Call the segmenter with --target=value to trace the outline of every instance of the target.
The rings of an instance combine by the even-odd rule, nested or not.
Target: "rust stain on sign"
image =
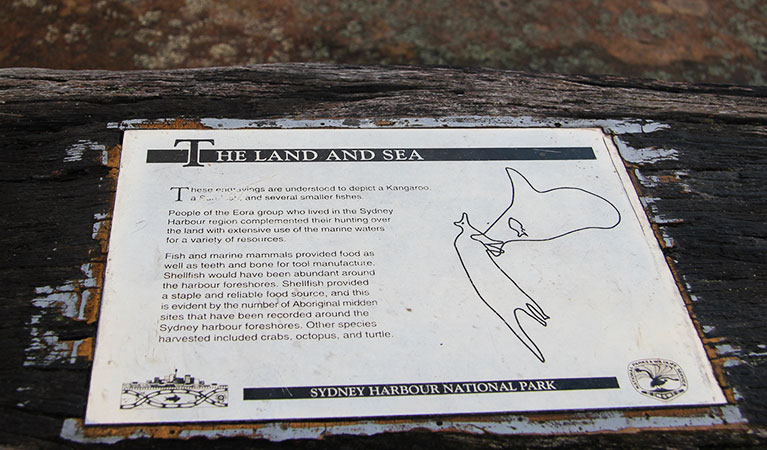
[[[98,242],[100,254],[95,256],[99,260],[104,259],[108,251],[108,247],[109,237],[111,226],[111,218],[105,218],[101,220],[98,220],[94,226],[94,231],[93,238]]]
[[[89,361],[93,361],[94,342],[94,338],[91,337],[80,340],[75,352],[75,356],[87,359]]]
[[[102,159],[101,163],[105,166],[111,168],[118,168],[122,149],[121,143],[116,145],[110,147],[106,147],[106,153],[105,158]]]
[[[91,295],[86,300],[84,307],[84,318],[87,324],[94,324],[98,319],[100,300],[102,291],[103,277],[105,267],[105,263],[92,263],[93,277],[96,281],[96,285],[91,290]]]

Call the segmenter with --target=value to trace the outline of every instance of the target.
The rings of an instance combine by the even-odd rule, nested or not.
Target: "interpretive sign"
[[[289,130],[133,130],[125,132],[86,424],[321,418],[717,404],[725,401],[668,267],[617,152],[599,129],[297,129]]]

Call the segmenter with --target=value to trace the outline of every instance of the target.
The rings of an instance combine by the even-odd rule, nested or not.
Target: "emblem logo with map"
[[[680,366],[676,363],[672,361],[663,359],[643,359],[631,363],[628,367],[628,372],[629,378],[634,388],[641,394],[664,401],[670,400],[686,392],[688,385],[686,378]]]
[[[153,408],[163,408],[167,409],[188,408],[200,406],[228,407],[228,385],[222,385],[215,383],[206,383],[202,380],[197,380],[189,374],[179,377],[177,370],[172,374],[143,382],[135,382],[123,383],[122,388],[120,409]]]

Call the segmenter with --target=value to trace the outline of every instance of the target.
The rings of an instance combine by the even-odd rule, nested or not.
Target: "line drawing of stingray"
[[[506,171],[511,187],[511,199],[509,205],[490,225],[484,232],[471,225],[467,212],[463,212],[460,220],[453,223],[461,229],[453,242],[461,264],[472,286],[479,297],[503,322],[508,328],[542,364],[546,362],[543,352],[525,331],[520,320],[520,315],[527,316],[546,328],[549,317],[542,308],[496,261],[506,252],[504,246],[523,241],[540,242],[553,240],[589,229],[608,230],[617,227],[621,220],[620,213],[613,203],[599,195],[578,187],[557,187],[546,190],[537,190],[522,173],[508,166]]]

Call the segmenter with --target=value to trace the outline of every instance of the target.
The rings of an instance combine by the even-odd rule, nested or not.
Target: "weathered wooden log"
[[[2,313],[0,317],[3,350],[0,443],[41,448],[132,440],[129,445],[155,446],[153,439],[202,437],[185,442],[164,441],[164,445],[205,446],[205,436],[236,436],[220,445],[252,445],[245,437],[277,440],[324,437],[323,441],[292,441],[285,446],[343,446],[355,447],[428,446],[477,447],[492,446],[549,447],[576,445],[697,447],[765,445],[767,418],[767,337],[763,302],[767,294],[767,200],[767,89],[760,87],[710,86],[605,77],[571,77],[469,69],[282,64],[261,66],[149,72],[58,71],[29,69],[0,69],[0,202],[2,206]],[[84,411],[122,131],[127,128],[360,127],[502,127],[600,127],[612,134],[637,185],[665,253],[675,272],[730,404],[724,407],[642,411],[398,419],[394,421],[356,421],[128,427],[82,427]]]

